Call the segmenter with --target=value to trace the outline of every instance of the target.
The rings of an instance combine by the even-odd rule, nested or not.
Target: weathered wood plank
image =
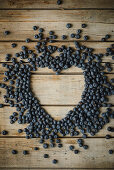
[[[41,104],[56,104],[56,105],[60,104],[60,105],[64,103],[65,105],[70,104],[76,104],[80,101],[81,97],[82,90],[84,89],[84,76],[80,75],[75,76],[69,75],[68,76],[64,75],[56,76],[58,75],[32,75],[31,80],[31,86],[33,93],[37,96],[35,97],[39,97]],[[0,76],[0,80],[4,77],[2,76],[4,75]],[[4,92],[4,89],[0,90],[2,91],[3,90]],[[72,100],[71,98],[70,96],[72,96]],[[2,102],[2,99],[1,100]]]
[[[5,107],[0,109],[0,132],[2,132],[4,130],[8,130],[8,135],[6,136],[25,136],[25,133],[24,132],[19,134],[18,131],[18,129],[24,129],[27,125],[28,124],[21,125],[23,124],[18,124],[17,122],[14,124],[10,124],[10,121],[9,116],[14,112],[16,112],[16,109],[14,108],[8,107],[10,106],[5,106]],[[73,106],[43,106],[44,109],[56,120],[60,120],[65,117],[68,112],[68,111],[73,109]],[[111,132],[107,131],[107,127],[111,126],[112,128],[114,124],[114,120],[112,119],[109,121],[111,122],[106,125],[105,125],[103,129],[98,132],[100,133],[98,133],[93,137],[104,137],[107,135],[105,134],[110,134],[113,138],[114,136],[114,134]],[[101,113],[105,112],[106,110],[106,108],[101,108]],[[83,135],[81,134],[77,137],[81,137]],[[0,136],[3,136],[1,133]],[[112,110],[114,109],[112,106]],[[87,136],[91,137],[90,135]]]
[[[39,31],[33,31],[32,27],[35,25],[45,29],[44,35],[47,36],[49,35],[49,31],[51,30],[55,31],[55,34],[58,35],[57,41],[62,39],[61,36],[64,35],[68,35],[67,40],[75,40],[75,39],[70,37],[71,33],[75,33],[76,35],[76,30],[81,28],[81,23],[82,25],[83,21],[78,21],[80,22],[73,22],[73,26],[71,29],[67,29],[66,26],[67,22],[59,22],[59,25],[58,22],[21,22],[0,22],[0,40],[20,40],[24,40],[27,38],[31,38],[29,39],[34,40],[34,35]],[[112,37],[108,40],[110,41],[114,41],[114,28],[113,24],[109,24],[104,22],[96,23],[96,21],[92,22],[94,23],[89,23],[87,27],[88,28],[83,29],[83,31],[81,34],[81,39],[79,40],[83,40],[84,35],[89,35],[90,38],[88,39],[91,41],[100,41],[103,36],[104,38],[106,34],[110,34],[111,36]],[[7,37],[4,33],[5,30],[9,30],[11,32]]]
[[[106,23],[113,24],[114,20],[114,10],[59,10],[61,11],[55,10],[35,10],[1,10],[0,13],[0,22],[72,22],[78,22],[95,23]]]
[[[43,168],[39,169],[40,168],[18,168],[20,169],[16,168],[0,168],[0,170],[20,170],[18,169],[23,170],[49,170],[51,169],[49,169],[45,168],[47,169]],[[74,168],[76,169],[72,168],[74,169],[70,168],[71,169],[67,168],[65,168],[63,169],[62,167],[62,170],[88,170],[88,168],[87,169],[83,168],[85,169]],[[112,170],[109,168],[107,169],[107,168],[104,170]],[[94,170],[102,170],[100,169],[96,168],[98,169],[94,169]],[[52,169],[50,170],[55,170],[55,168],[54,169],[50,168]],[[60,170],[60,169],[56,169],[56,170]],[[93,170],[93,169],[89,169],[89,170]]]
[[[12,54],[13,57],[16,55],[14,54],[21,51],[21,47],[24,45],[25,45],[29,48],[27,49],[33,49],[31,50],[35,51],[35,45],[37,45],[37,42],[33,42],[26,44],[28,43],[21,42],[17,42],[17,46],[16,48],[12,48],[11,46],[12,42],[0,42],[0,62],[4,62],[5,61],[5,57],[7,53],[10,54]],[[105,43],[101,42],[81,42],[81,44],[91,48],[92,48],[96,49],[94,51],[94,53],[106,53],[106,48],[110,47],[112,43],[113,42],[103,42]],[[52,45],[56,45],[54,46],[61,47],[63,45],[73,47],[75,47],[74,42],[56,42],[54,43],[50,44]],[[112,57],[110,56],[104,56],[102,60],[104,62],[111,62],[113,63]],[[52,55],[53,56],[55,56],[59,54],[58,52],[57,52]],[[25,61],[27,61],[26,59]]]
[[[45,168],[42,168],[40,169],[40,168],[20,168],[20,170],[50,170],[50,169],[48,169],[47,168],[45,169]],[[88,170],[88,168],[87,169],[83,168],[83,169],[80,169],[80,168],[74,168],[72,169],[72,168],[62,168],[62,170]],[[0,168],[0,170],[19,170],[18,168]],[[110,168],[105,168],[105,170],[112,170]],[[94,169],[94,170],[102,170],[98,168],[97,169]],[[51,170],[55,170],[55,168],[53,169],[51,168]],[[56,170],[61,170],[56,168]],[[89,168],[89,170],[93,170],[93,169],[91,169]]]
[[[41,104],[46,105],[73,105],[78,104],[79,100],[80,102],[82,92],[84,89],[84,76],[82,75],[32,75],[31,80],[31,85],[32,91],[39,100],[40,100]],[[2,97],[5,93],[5,89],[1,89],[0,97],[0,101],[3,102],[3,98]],[[109,102],[113,103],[114,99],[114,96],[110,96],[109,98]],[[109,74],[108,77],[110,79],[114,77],[113,74]],[[0,82],[2,82],[3,76],[2,74],[0,77]]]
[[[72,66],[70,69],[64,70],[61,71],[61,74],[82,74],[83,73],[82,69],[81,69],[77,67]],[[41,74],[55,74],[55,73],[52,69],[48,69],[47,67],[45,68],[39,68],[35,71],[31,71],[32,73]],[[5,73],[3,72],[8,70],[4,67],[2,67],[2,63],[0,63],[0,74],[1,74]],[[111,64],[111,66],[113,69],[114,71],[114,64]],[[101,64],[104,65],[104,63]],[[11,64],[10,62],[9,65]]]
[[[83,74],[83,70],[77,67],[72,66],[72,67],[66,70],[62,70],[61,73],[62,74],[74,74],[72,75],[77,74]],[[31,71],[32,73],[39,74],[44,74],[42,75],[47,74],[45,75],[49,74],[53,75],[54,74],[55,75],[56,74],[52,69],[48,69],[47,67],[45,68],[39,68],[35,71]],[[7,68],[3,67],[2,68],[2,63],[0,63],[0,74],[3,74],[6,70],[7,72]],[[110,72],[113,73],[114,73],[114,64],[111,64],[112,71]],[[105,66],[105,63],[102,63],[103,66]],[[107,72],[107,69],[103,70],[106,72]],[[10,62],[9,65],[11,64]]]
[[[0,166],[3,167],[7,167],[5,168],[11,167],[18,168],[16,167],[37,168],[35,167],[42,168],[71,168],[113,168],[114,166],[114,161],[113,163],[114,156],[108,154],[108,150],[113,148],[114,139],[107,140],[105,139],[87,139],[85,140],[85,144],[89,145],[89,149],[87,150],[82,149],[84,148],[79,148],[78,145],[75,139],[64,139],[62,140],[63,146],[62,151],[58,148],[51,148],[47,149],[47,150],[43,149],[42,145],[38,143],[38,139],[29,140],[25,139],[15,138],[8,138],[10,139],[4,138],[0,138]],[[76,148],[80,150],[80,152],[78,155],[74,155],[74,153],[68,149],[71,144],[74,144]],[[18,150],[18,154],[16,155],[12,155],[11,153],[12,149],[16,149]],[[51,156],[50,157],[49,159],[44,159],[43,156],[46,152],[47,153]],[[28,150],[30,154],[24,156],[22,153],[23,150]],[[52,161],[54,158],[58,160],[58,164],[54,165],[53,166]],[[34,151],[34,146],[38,146],[40,148],[39,151]]]
[[[39,169],[41,168],[0,168],[0,170],[20,170],[18,169],[23,170],[49,170],[51,169],[43,168]],[[86,167],[86,169],[85,168],[81,169],[83,168],[62,168],[62,170],[87,170],[88,170],[88,167],[87,169]],[[112,168],[105,168],[105,170],[112,170]],[[94,168],[94,169],[95,170],[101,170],[101,167],[100,169],[98,168]],[[53,169],[52,167],[51,170],[55,170],[55,168]],[[56,168],[56,170],[61,170],[57,168]],[[90,170],[94,170],[93,169],[90,169],[90,167],[89,170]]]
[[[51,7],[51,9],[55,8],[60,9],[62,8],[67,9],[71,8],[75,9],[79,8],[79,9],[83,8],[87,8],[87,9],[91,8],[95,9],[93,8],[99,8],[97,9],[103,8],[101,9],[106,8],[114,8],[114,5],[113,0],[93,0],[95,1],[87,0],[82,0],[84,1],[78,0],[69,0],[71,1],[67,0],[63,1],[64,2],[60,5],[57,5],[56,0],[32,0],[32,2],[29,0],[20,0],[16,1],[10,0],[11,1],[6,0],[2,1],[3,0],[0,0],[0,9],[7,9],[12,8],[16,9],[18,8],[25,9],[29,8],[27,9],[41,9],[39,8],[43,9],[45,8],[50,9]]]

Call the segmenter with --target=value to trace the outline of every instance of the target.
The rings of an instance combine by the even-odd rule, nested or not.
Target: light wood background
[[[70,35],[71,32],[75,32],[77,28],[81,28],[81,23],[87,23],[88,27],[84,29],[83,35],[88,34],[90,37],[89,42],[83,42],[83,39],[80,40],[82,44],[86,45],[86,46],[95,48],[95,53],[105,52],[105,48],[110,46],[114,41],[114,0],[93,0],[95,1],[87,0],[62,0],[65,2],[61,6],[56,5],[56,0],[0,0],[0,82],[2,81],[5,68],[2,68],[2,63],[5,62],[5,53],[11,53],[13,55],[21,49],[21,46],[25,44],[25,38],[30,38],[34,41],[26,45],[34,50],[35,41],[33,38],[35,32],[31,29],[35,25],[45,28],[45,34],[47,34],[49,30],[54,30],[58,37],[57,42],[54,44],[60,46],[63,44],[71,46],[74,46],[73,41],[69,37],[66,42],[61,41],[61,35],[66,34]],[[77,137],[70,137],[70,136],[62,138],[63,148],[61,149],[57,147],[53,149],[51,148],[44,150],[39,143],[39,139],[35,139],[27,140],[24,133],[20,134],[17,133],[18,129],[21,128],[26,127],[26,125],[20,125],[16,123],[12,125],[9,122],[9,116],[15,111],[15,108],[10,108],[6,103],[4,108],[0,109],[0,132],[5,129],[9,131],[8,136],[2,136],[0,133],[0,170],[11,170],[9,169],[18,170],[18,169],[25,170],[43,169],[70,170],[86,170],[101,169],[105,170],[114,169],[114,154],[109,156],[108,151],[110,149],[114,149],[114,134],[107,131],[107,126],[114,126],[114,121],[112,120],[94,137],[89,136],[84,142],[89,145],[89,150],[79,149],[76,141]],[[40,100],[44,108],[57,120],[59,120],[65,116],[69,110],[73,108],[80,100],[82,92],[84,88],[84,78],[81,69],[73,67],[64,71],[63,71],[61,75],[55,75],[52,70],[46,69],[40,69],[33,73],[31,81],[33,91]],[[69,144],[74,144],[76,148],[81,151],[78,155],[73,154],[69,149]],[[111,34],[111,37],[108,42],[100,42],[100,39],[107,34]],[[114,63],[111,57],[103,57],[103,64],[109,60],[113,69],[114,67]],[[0,103],[4,103],[3,96],[6,90],[0,89]],[[68,22],[72,23],[73,27],[69,30],[65,27]],[[29,151],[29,155],[23,156],[22,152],[25,148]],[[43,153],[49,153],[50,157],[49,159],[43,159]],[[11,48],[11,42],[15,42],[19,45],[14,49]],[[19,153],[15,155],[10,154],[12,149],[17,149]],[[59,160],[58,164],[54,165],[53,166],[52,161],[54,158]],[[11,31],[11,34],[7,36],[3,35],[5,30]],[[106,134],[110,134],[112,138],[108,140],[104,139]],[[114,69],[110,74],[107,74],[109,79],[113,78]],[[109,103],[113,103],[114,97],[110,95],[109,99]],[[41,148],[37,151],[34,151],[35,145]],[[101,108],[102,113],[107,108]],[[79,137],[81,137],[80,133]]]

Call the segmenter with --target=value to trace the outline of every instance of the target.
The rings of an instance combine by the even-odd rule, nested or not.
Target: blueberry
[[[88,149],[88,145],[83,145],[84,150],[85,149]]]
[[[42,139],[41,138],[39,142],[42,144],[44,143],[44,140]]]
[[[38,147],[34,147],[34,150],[38,150],[39,148]]]
[[[22,129],[18,129],[18,133],[22,133],[24,131]]]
[[[84,133],[82,137],[84,138],[87,138],[87,135],[85,134]]]
[[[109,150],[109,154],[113,154],[113,150]]]
[[[27,51],[27,47],[26,46],[22,46],[21,49],[25,51],[26,49]]]
[[[62,141],[60,139],[56,139],[56,143],[60,143]]]
[[[2,104],[0,104],[0,108],[3,108],[4,105]]]
[[[9,35],[10,33],[10,31],[5,31],[4,33],[5,35]]]
[[[11,44],[12,48],[14,48],[18,45],[15,43],[13,43]]]
[[[16,150],[12,150],[12,154],[17,154],[19,152]]]
[[[5,58],[5,61],[9,61],[10,59],[10,55],[8,53]]]
[[[106,139],[110,139],[112,137],[110,135],[106,135],[105,137]]]
[[[13,85],[14,83],[14,81],[12,80],[10,80],[10,85]]]
[[[62,35],[62,38],[63,40],[68,38],[67,37],[66,35]]]
[[[31,41],[28,37],[26,40],[26,43],[29,43]]]
[[[72,33],[70,36],[72,37],[70,38],[75,38],[75,34]]]
[[[62,148],[63,146],[60,142],[58,145],[59,148]]]
[[[105,39],[109,39],[111,37],[108,33],[105,37]]]
[[[83,147],[83,143],[79,143],[79,147]]]
[[[104,38],[102,38],[101,41],[104,42],[107,40]]]
[[[8,131],[4,130],[0,133],[3,135],[7,135],[8,133]]]
[[[71,144],[69,147],[70,150],[73,150],[74,148],[73,144],[72,146]]]
[[[113,129],[110,127],[108,127],[107,130],[110,131]]]
[[[43,28],[39,28],[39,32],[41,33],[45,30]]]
[[[21,55],[18,53],[16,53],[15,56],[18,57]]]
[[[44,143],[43,146],[44,149],[47,149],[49,145],[46,143]]]
[[[83,140],[82,139],[78,139],[77,143],[78,141],[78,144],[83,143]]]
[[[52,161],[53,164],[57,164],[58,162],[59,161],[55,159]]]
[[[54,35],[54,31],[50,31],[49,34],[50,35]]]
[[[18,114],[17,112],[13,112],[13,115],[14,117],[19,115]]]
[[[78,34],[76,34],[75,37],[76,39],[80,39],[82,37]]]
[[[44,158],[49,158],[49,155],[48,154],[44,154]]]
[[[87,26],[87,24],[82,24],[82,26],[81,24],[82,28],[86,28]]]
[[[62,4],[62,0],[57,0],[57,5],[61,5]]]
[[[10,114],[9,119],[13,119],[14,118],[12,114],[11,116]]]
[[[72,26],[72,24],[68,23],[66,25],[67,28],[71,28]]]
[[[77,34],[79,34],[83,31],[80,29],[79,29],[77,30]]]
[[[78,154],[79,152],[79,150],[74,150],[74,154]]]
[[[25,149],[23,152],[24,155],[27,155],[28,153],[27,149],[26,151]]]
[[[57,35],[53,35],[53,39],[57,39]]]
[[[40,38],[39,37],[38,34],[35,34],[34,37],[36,39]]]
[[[84,36],[84,40],[86,41],[90,38],[88,36]]]
[[[39,28],[37,26],[33,26],[33,30],[37,30]]]

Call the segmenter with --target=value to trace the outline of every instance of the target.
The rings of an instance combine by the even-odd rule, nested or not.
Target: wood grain
[[[37,168],[35,167],[42,168],[47,168],[45,167],[52,168],[105,168],[113,168],[114,164],[113,160],[114,156],[113,155],[108,155],[108,149],[113,149],[113,147],[114,139],[107,140],[105,139],[87,139],[85,140],[85,144],[89,145],[89,149],[87,150],[82,149],[84,148],[79,148],[75,139],[63,139],[62,142],[63,144],[62,153],[60,148],[50,148],[46,150],[42,148],[42,145],[38,143],[38,139],[28,140],[27,139],[13,138],[5,139],[7,138],[0,138],[0,166],[3,167],[7,167],[5,168],[11,167],[18,168],[16,167]],[[74,155],[74,153],[68,149],[71,144],[74,144],[75,148],[79,149],[80,151],[79,155]],[[18,150],[18,154],[16,155],[12,155],[11,153],[12,149],[16,149]],[[43,154],[48,153],[50,157],[49,159],[43,159]],[[22,153],[23,150],[28,150],[30,154],[24,156]],[[52,163],[53,158],[58,160],[58,164],[54,165]],[[37,146],[40,148],[39,151],[34,151],[34,147],[36,147]],[[107,160],[107,154],[108,158]]]
[[[51,169],[44,168],[40,168],[42,169],[38,168],[21,168],[21,170],[49,170]],[[72,168],[74,169],[70,168],[62,168],[62,170],[88,170],[88,168],[87,169],[83,168],[84,169],[78,168]],[[0,168],[0,170],[20,170],[17,168]],[[105,168],[105,170],[112,170],[109,168]],[[51,170],[54,170],[55,170],[55,167],[54,169],[52,167]],[[97,168],[96,170],[102,170],[98,168]],[[60,170],[61,169],[56,168],[57,169],[56,170]],[[93,170],[94,169],[90,169],[89,167],[89,170]]]
[[[81,98],[81,95],[84,89],[84,76],[82,75],[32,75],[31,80],[31,85],[32,91],[39,100],[40,100],[41,104],[46,105],[73,105],[78,104]],[[3,102],[3,97],[2,97],[5,93],[5,89],[1,89],[0,97],[0,101]],[[109,96],[109,102],[113,103],[114,99],[114,96]],[[108,76],[109,80],[112,78],[113,78],[113,74],[109,74]],[[3,76],[2,74],[0,77],[0,82],[2,82]]]
[[[69,23],[76,22],[84,22],[89,24],[90,23],[102,23],[113,24],[114,20],[114,10],[59,10],[61,11],[55,10],[35,10],[1,10],[0,13],[0,22],[71,22]]]
[[[10,124],[9,116],[14,112],[16,112],[16,109],[14,108],[8,107],[10,106],[5,106],[5,107],[0,109],[0,132],[2,132],[4,130],[8,130],[8,135],[6,135],[12,137],[10,136],[18,137],[16,136],[20,137],[25,136],[25,133],[24,132],[19,134],[18,131],[18,129],[23,129],[28,125],[26,124],[18,124],[17,122],[14,124]],[[56,120],[60,120],[65,117],[68,112],[73,109],[73,106],[43,106],[44,109]],[[113,138],[114,136],[114,134],[111,132],[107,131],[107,127],[111,126],[112,128],[114,124],[114,120],[112,119],[111,118],[110,123],[106,124],[103,129],[98,132],[100,133],[97,133],[94,137],[94,138],[99,137],[104,137],[107,135],[105,134],[110,134]],[[101,108],[101,113],[105,112],[106,110],[106,108]],[[79,134],[79,136],[76,137],[80,137],[83,135],[81,134]],[[0,134],[1,137],[4,137],[2,136],[4,135]],[[88,136],[92,138],[92,136],[88,135]],[[114,108],[114,107],[112,107],[112,111]],[[70,135],[66,136],[66,137],[70,137],[68,136]]]
[[[26,43],[24,42],[19,42],[15,43],[17,44],[17,47],[16,48],[12,48],[11,45],[14,42],[0,42],[0,62],[4,62],[5,61],[5,57],[7,53],[10,54],[12,54],[13,57],[16,55],[14,54],[21,51],[21,47],[24,45],[25,45],[29,48],[27,49],[33,49],[31,50],[35,51],[35,45],[37,45],[37,42]],[[105,43],[101,42],[81,42],[83,43],[79,43],[81,44],[91,48],[92,48],[96,49],[94,51],[94,53],[106,53],[106,48],[110,47],[112,43],[113,42],[103,42]],[[74,42],[58,42],[50,44],[53,45],[60,47],[63,45],[73,47],[73,48],[75,47]],[[111,62],[113,63],[112,57],[110,56],[105,56],[102,58],[102,62]],[[58,52],[57,52],[52,55],[53,56],[55,56],[59,54]],[[27,61],[26,59],[23,61]]]
[[[82,69],[81,69],[77,67],[72,66],[70,69],[64,70],[61,71],[61,74],[83,74],[83,73]],[[44,68],[37,68],[37,70],[35,71],[31,71],[31,73],[38,74],[44,74],[42,75],[47,74],[52,74],[50,75],[55,74],[53,75],[57,74],[51,69],[49,69],[46,67]],[[2,68],[2,63],[0,63],[0,74],[3,74],[5,70],[6,72],[7,70],[7,68],[3,67]],[[113,68],[112,72],[114,72],[113,69],[114,71],[114,64],[111,64],[112,69]],[[102,63],[102,65],[105,65],[105,63]],[[7,63],[10,65],[11,65],[11,63]]]
[[[83,74],[83,70],[80,68],[73,66],[71,68],[66,70],[62,70],[61,73],[63,75],[70,75],[73,74],[71,75],[78,74]],[[32,75],[33,73],[36,74],[41,75],[41,74],[45,75],[52,74],[50,75],[55,75],[56,74],[52,69],[48,69],[47,67],[43,68],[39,68],[35,71],[31,71]],[[3,67],[2,68],[2,63],[0,63],[0,74],[3,74],[6,70],[7,72],[7,68]],[[112,64],[114,63],[110,64],[112,69],[111,73],[114,73],[114,64]],[[102,63],[102,66],[105,66],[105,63]],[[107,69],[103,70],[107,73]],[[10,65],[11,65],[11,63],[7,63]]]
[[[73,22],[73,26],[71,29],[67,29],[66,26],[67,22],[63,22],[64,20],[63,18],[63,21],[58,23],[58,22],[38,22],[0,22],[0,40],[3,41],[11,41],[16,40],[25,41],[26,38],[31,38],[29,39],[34,40],[34,35],[37,34],[38,31],[33,31],[33,26],[36,25],[42,28],[44,28],[45,32],[44,31],[44,36],[48,36],[50,30],[53,30],[58,37],[57,40],[62,40],[62,35],[67,35],[67,40],[75,40],[75,39],[70,37],[71,33],[75,33],[76,35],[76,30],[81,28],[82,21],[77,22]],[[112,37],[108,40],[110,41],[114,41],[114,29],[113,24],[109,23],[102,22],[96,23],[96,21],[92,22],[94,23],[89,23],[87,27],[88,28],[83,29],[83,31],[81,34],[81,39],[79,40],[83,40],[84,35],[89,35],[89,41],[100,41],[103,36],[104,38],[106,34],[110,34],[111,36]],[[11,32],[7,37],[4,33],[5,30],[9,30]]]
[[[73,9],[71,8],[75,9],[80,8],[78,9],[87,8],[85,9],[94,8],[92,9],[96,8],[100,9],[100,8],[104,9],[102,8],[114,8],[114,4],[113,0],[93,0],[95,1],[87,0],[82,0],[84,1],[78,0],[64,0],[62,4],[61,5],[57,5],[56,0],[32,0],[32,3],[31,0],[17,0],[19,1],[11,0],[3,0],[5,1],[0,0],[0,9],[7,9],[12,8],[16,9],[18,8],[25,9],[29,8],[27,9],[45,9],[45,8],[49,9],[53,9],[57,8],[58,9],[63,9],[61,8],[66,9],[68,8]]]
[[[45,29],[44,35],[47,35],[50,30],[54,30],[56,35],[58,35],[57,41],[60,41],[63,34],[68,35],[67,42],[59,42],[52,44],[59,46],[64,45],[74,47],[74,45],[70,36],[71,33],[76,33],[76,30],[80,28],[82,23],[86,23],[88,26],[84,29],[80,40],[83,41],[83,35],[89,35],[90,37],[89,42],[83,42],[82,44],[96,49],[94,53],[104,53],[106,48],[112,44],[114,40],[114,26],[113,28],[114,20],[114,0],[93,0],[95,1],[87,0],[64,0],[62,5],[57,5],[55,0],[17,0],[19,1],[11,0],[0,0],[0,73],[0,83],[4,77],[3,72],[7,69],[2,68],[2,64],[5,60],[5,55],[10,52],[13,57],[15,53],[21,51],[21,46],[26,44],[29,48],[34,50],[35,42],[28,44],[24,42],[26,38],[34,39],[34,35],[38,32],[32,30],[33,25],[36,25]],[[38,143],[39,139],[26,140],[24,133],[20,134],[17,133],[18,129],[26,127],[26,124],[20,125],[16,123],[12,125],[9,122],[9,117],[16,109],[7,105],[0,109],[0,133],[3,130],[8,130],[8,135],[4,137],[0,134],[0,170],[19,170],[17,169],[26,170],[34,169],[43,170],[58,170],[62,169],[77,170],[92,170],[96,168],[105,170],[114,169],[114,156],[107,153],[109,149],[114,149],[114,138],[109,140],[104,139],[105,135],[109,134],[114,137],[114,134],[107,131],[107,127],[114,125],[114,120],[112,120],[97,134],[93,137],[88,136],[84,143],[90,146],[87,151],[82,148],[79,148],[76,142],[76,138],[72,138],[69,136],[61,139],[64,147],[60,150],[60,148],[50,148],[46,150]],[[74,105],[78,104],[84,87],[84,78],[82,74],[82,70],[78,68],[73,67],[62,72],[62,75],[56,76],[54,72],[46,68],[44,69],[40,69],[32,74],[31,83],[32,90],[36,95],[36,97],[40,99],[41,103],[48,113],[57,120],[63,119],[69,110],[73,109]],[[79,155],[74,155],[73,152],[69,151],[69,145],[74,144],[76,148],[80,150]],[[99,42],[106,34],[112,35],[108,42],[103,43]],[[103,57],[103,62],[111,62],[112,69],[114,66],[113,61],[110,56],[108,57]],[[5,91],[4,89],[0,89],[0,103],[4,103],[3,98]],[[11,44],[14,40],[19,45],[14,49],[11,48]],[[18,155],[12,155],[11,152],[13,148],[18,150]],[[70,29],[65,28],[67,23],[73,23],[73,27]],[[24,156],[21,152],[26,149],[31,154]],[[50,159],[43,159],[44,152],[50,155]],[[53,166],[52,161],[54,158],[59,160],[58,164],[54,165]],[[12,32],[7,36],[3,35],[6,29]],[[114,96],[109,96],[109,103],[113,103],[114,99]],[[107,74],[109,79],[114,78],[113,74]],[[34,151],[35,146],[40,147],[39,151]],[[101,108],[101,113],[104,112],[107,108]],[[58,53],[54,53],[54,58]],[[23,42],[17,42],[22,40]],[[81,137],[80,133],[79,137]]]
[[[38,168],[30,168],[32,169],[28,168],[21,168],[21,170],[49,170],[51,169],[44,168],[40,168],[42,169]],[[85,169],[74,168],[76,169],[72,168],[74,169],[70,168],[62,168],[62,170],[88,170],[88,169],[87,167],[87,169],[83,168]],[[1,170],[20,170],[17,168],[1,168]],[[107,168],[104,170],[112,170],[109,168],[107,169]],[[54,170],[55,170],[55,167],[54,169],[52,167],[51,170]],[[95,170],[102,170],[100,169],[96,168],[98,169]],[[57,169],[57,167],[56,170],[60,170],[61,169]],[[94,170],[93,169],[89,169],[90,170]]]

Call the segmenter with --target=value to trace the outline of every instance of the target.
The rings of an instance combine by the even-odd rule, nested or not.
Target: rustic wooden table
[[[82,23],[87,23],[88,27],[84,30],[84,34],[90,35],[90,38],[88,42],[84,42],[81,40],[83,44],[96,49],[95,52],[105,52],[105,48],[110,46],[114,40],[114,0],[64,0],[63,4],[59,6],[56,4],[56,0],[0,0],[0,81],[2,81],[3,77],[4,68],[2,68],[2,64],[5,60],[5,53],[11,53],[12,55],[20,50],[21,46],[25,44],[25,39],[28,37],[33,39],[34,33],[32,28],[35,24],[45,29],[46,35],[49,30],[54,30],[58,36],[58,42],[54,43],[60,46],[63,44],[74,46],[74,44],[69,37],[66,42],[59,41],[62,34],[66,34],[70,35],[70,32],[74,31],[78,28],[80,28]],[[107,128],[109,126],[113,126],[114,121],[113,120],[107,125],[94,137],[89,136],[85,141],[89,145],[89,149],[87,151],[80,148],[80,154],[75,155],[68,149],[70,144],[75,144],[77,148],[76,137],[65,137],[62,139],[64,146],[62,149],[58,148],[44,150],[38,141],[40,139],[33,139],[29,140],[25,139],[25,134],[18,134],[16,131],[26,125],[20,125],[16,123],[12,126],[9,122],[9,117],[16,108],[10,108],[7,104],[4,108],[0,109],[0,132],[5,129],[9,131],[8,135],[4,137],[0,133],[0,170],[5,169],[11,169],[15,170],[20,169],[59,169],[84,169],[82,170],[91,169],[114,169],[114,156],[107,153],[110,148],[114,149],[114,133],[109,141],[105,139],[105,135],[108,133]],[[82,92],[84,87],[84,78],[81,69],[73,67],[65,71],[64,70],[62,75],[55,75],[52,70],[44,69],[40,69],[32,75],[32,85],[33,91],[40,100],[45,109],[57,120],[59,120],[65,116],[67,112],[71,109],[80,101]],[[100,42],[100,39],[108,33],[112,35],[109,42]],[[110,61],[113,68],[114,68],[114,64],[111,57],[103,57],[103,63]],[[68,31],[65,27],[67,22],[73,23],[73,27]],[[0,89],[0,103],[3,103],[4,90]],[[11,49],[11,42],[15,42],[19,45],[15,49]],[[55,165],[51,164],[53,158],[59,159],[59,163]],[[12,155],[11,150],[15,148],[20,152],[16,155]],[[30,154],[25,156],[21,153],[25,149],[29,150]],[[50,157],[49,159],[43,159],[43,153],[49,153]],[[7,36],[3,35],[5,30],[10,30],[11,34]],[[26,45],[31,48],[34,46],[35,42],[32,42]],[[33,151],[35,146],[42,148],[38,151]],[[108,75],[109,79],[113,77],[113,71]],[[108,102],[113,102],[114,98],[112,95]],[[103,107],[102,111],[106,109]]]

